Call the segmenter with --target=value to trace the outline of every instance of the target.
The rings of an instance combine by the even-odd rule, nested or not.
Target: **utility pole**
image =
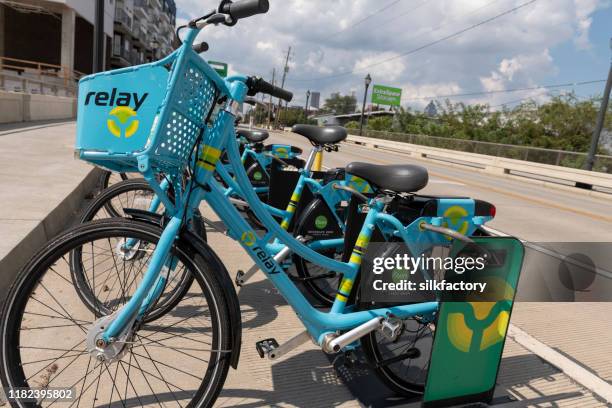
[[[304,110],[305,114],[305,123],[307,123],[308,119],[309,97],[310,98],[311,93],[309,89],[306,94],[306,101]]]
[[[283,88],[285,83],[286,76],[289,70],[288,62],[289,62],[291,50],[291,46],[289,46],[288,49],[285,61],[281,83],[281,88]],[[275,128],[276,126],[277,128],[280,117],[280,113],[282,108],[282,101],[279,97],[278,102],[278,110],[277,108],[278,114],[276,115],[275,122]]]
[[[268,111],[268,128],[272,127],[271,126],[272,114],[272,98],[271,94],[269,98]],[[275,83],[275,68],[273,68],[272,79],[271,83],[274,87]]]
[[[590,149],[589,150],[585,167],[586,170],[592,170],[595,162],[595,157],[602,129],[605,121],[612,85],[612,58],[602,101],[600,107],[595,128],[593,132]],[[610,47],[612,50],[612,37],[610,43]]]

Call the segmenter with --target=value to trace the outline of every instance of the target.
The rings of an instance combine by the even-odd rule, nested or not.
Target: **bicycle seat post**
[[[316,158],[320,153],[322,151],[322,147],[317,145],[314,145],[309,154],[308,158],[304,167],[304,170],[310,173]]]

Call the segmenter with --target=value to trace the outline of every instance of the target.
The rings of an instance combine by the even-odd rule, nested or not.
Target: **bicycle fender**
[[[135,220],[145,222],[159,227],[163,227],[164,222],[163,215],[145,210],[132,208],[124,208],[123,211],[131,218]]]
[[[242,330],[240,305],[233,283],[225,266],[221,260],[210,246],[200,237],[195,234],[187,228],[183,228],[180,237],[182,242],[187,244],[212,267],[221,272],[216,274],[225,296],[228,304],[232,335],[232,348],[230,365],[235,369],[237,368],[241,349],[241,336]]]
[[[124,208],[123,211],[132,219],[161,227],[163,228],[167,219],[161,214],[156,213],[146,210],[130,208]],[[207,239],[206,228],[202,219],[202,216],[198,210],[194,214],[194,221],[198,221],[193,225],[197,230],[194,232],[198,233],[202,240],[206,241]]]

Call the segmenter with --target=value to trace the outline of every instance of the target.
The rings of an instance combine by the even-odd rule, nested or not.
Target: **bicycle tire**
[[[28,388],[45,386],[64,388],[74,388],[80,402],[93,404],[104,395],[106,399],[120,398],[123,405],[142,405],[161,402],[152,385],[159,386],[165,406],[171,397],[182,400],[188,399],[188,406],[211,406],[218,396],[228,372],[230,361],[226,354],[232,347],[229,307],[215,269],[201,257],[194,256],[189,245],[177,240],[171,254],[195,276],[189,299],[184,298],[171,317],[167,315],[155,325],[143,323],[138,327],[131,343],[117,362],[98,362],[87,350],[87,345],[81,350],[82,340],[73,347],[69,360],[65,352],[55,359],[48,357],[51,350],[68,350],[74,339],[85,339],[89,327],[81,317],[92,315],[80,302],[78,297],[70,296],[70,281],[67,290],[58,289],[58,284],[66,285],[66,272],[61,263],[69,253],[90,243],[130,237],[156,246],[162,232],[161,228],[142,222],[120,219],[108,219],[75,226],[51,241],[36,254],[21,271],[9,291],[3,310],[1,326],[2,340],[0,372],[3,384],[13,389],[20,387]],[[209,343],[208,349],[200,351],[209,355],[208,361],[198,357],[195,351],[184,352],[186,338],[180,334],[189,331],[190,344]],[[95,394],[90,391],[93,381],[86,387],[88,373],[96,371],[100,369]],[[97,393],[104,367],[113,384],[103,382],[104,394]],[[138,353],[145,350],[155,369],[143,370],[143,355]],[[43,352],[45,358],[41,361],[29,362],[33,349]],[[55,299],[54,307],[45,308],[45,313],[37,313],[46,298]],[[192,322],[178,325],[193,316],[204,317],[196,325]],[[31,406],[23,401],[11,399],[10,404],[15,407]],[[72,325],[44,326],[45,322],[72,322]],[[163,351],[155,354],[156,360],[147,349],[162,350],[150,344],[163,346]],[[202,304],[195,303],[198,288],[202,293]],[[54,292],[61,294],[61,304],[52,294],[46,285]],[[175,335],[161,339],[153,336],[167,335],[171,329]],[[204,342],[195,337],[200,333],[210,341]],[[178,341],[179,348],[171,347],[170,341]],[[158,328],[167,321],[176,323]],[[184,317],[188,310],[193,312],[191,316]],[[197,374],[188,373],[190,369],[197,370]],[[207,321],[211,327],[202,327]],[[37,328],[36,336],[30,334]],[[170,373],[165,377],[162,371]],[[116,385],[121,379],[124,383]]]
[[[103,170],[100,179],[100,187],[101,191],[106,189],[118,182],[130,179],[126,173],[120,173],[112,172],[107,170]],[[119,180],[112,181],[115,174],[119,177]]]

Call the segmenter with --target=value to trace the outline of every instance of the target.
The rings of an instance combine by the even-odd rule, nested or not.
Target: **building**
[[[430,117],[434,117],[437,116],[438,113],[436,105],[433,101],[429,101],[431,102],[424,108],[424,114]]]
[[[71,96],[76,94],[76,82],[80,77],[93,72],[94,29],[96,0],[0,0],[0,90]],[[174,0],[104,0],[104,68],[109,69],[138,64],[157,59],[171,52],[175,39],[175,24],[176,8]]]
[[[115,0],[116,4],[115,11],[111,67],[116,68],[139,64],[158,59],[170,53],[173,49],[175,34],[176,7],[173,0]]]

